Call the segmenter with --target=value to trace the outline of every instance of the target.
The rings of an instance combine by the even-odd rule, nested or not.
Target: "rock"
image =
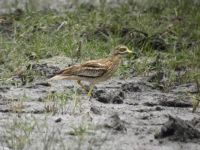
[[[104,125],[104,127],[111,129],[113,129],[114,131],[123,132],[121,133],[126,133],[127,131],[126,127],[125,126],[125,122],[121,120],[118,114],[115,114],[113,115],[109,118],[108,119]]]
[[[93,106],[92,106],[90,110],[91,111],[95,114],[96,114],[100,115],[101,113],[99,109]]]
[[[199,142],[200,140],[200,130],[194,126],[194,124],[192,122],[183,120],[177,117],[175,117],[169,116],[169,120],[165,123],[164,124],[161,129],[159,133],[155,134],[155,138],[158,139],[165,138],[169,137],[169,140],[176,141],[185,142],[190,141],[194,141],[192,140],[198,139]]]
[[[146,102],[142,104],[145,106],[149,106],[150,107],[157,106],[157,103],[153,102]]]
[[[101,90],[103,89],[95,91],[94,90],[93,97],[97,99],[96,100],[101,102],[104,103],[111,103],[118,104],[122,104],[124,99],[124,93],[121,91],[111,90],[107,91],[109,90]]]
[[[62,121],[62,118],[58,118],[54,121],[57,123]]]
[[[157,111],[161,111],[164,110],[164,109],[158,106],[154,109]]]

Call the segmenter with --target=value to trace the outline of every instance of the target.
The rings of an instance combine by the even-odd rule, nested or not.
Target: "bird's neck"
[[[120,63],[122,58],[122,56],[120,55],[114,55],[110,58],[114,61],[112,62]]]

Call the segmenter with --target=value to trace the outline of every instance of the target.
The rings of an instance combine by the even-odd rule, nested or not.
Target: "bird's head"
[[[132,54],[133,52],[132,51],[127,48],[129,47],[122,45],[120,45],[116,47],[115,48],[113,52],[114,57],[116,55],[123,55]]]

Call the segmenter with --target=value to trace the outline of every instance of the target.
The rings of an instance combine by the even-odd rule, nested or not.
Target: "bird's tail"
[[[53,76],[53,77],[48,80],[50,81],[55,80],[59,80],[66,79],[66,76],[58,75],[57,75]]]

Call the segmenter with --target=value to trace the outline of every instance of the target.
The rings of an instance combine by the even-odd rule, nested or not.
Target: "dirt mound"
[[[159,133],[154,135],[156,139],[167,138],[170,140],[174,141],[187,142],[199,142],[200,136],[200,129],[194,126],[196,125],[193,123],[197,121],[185,121],[177,117],[175,117],[169,116],[169,120],[163,125]]]

